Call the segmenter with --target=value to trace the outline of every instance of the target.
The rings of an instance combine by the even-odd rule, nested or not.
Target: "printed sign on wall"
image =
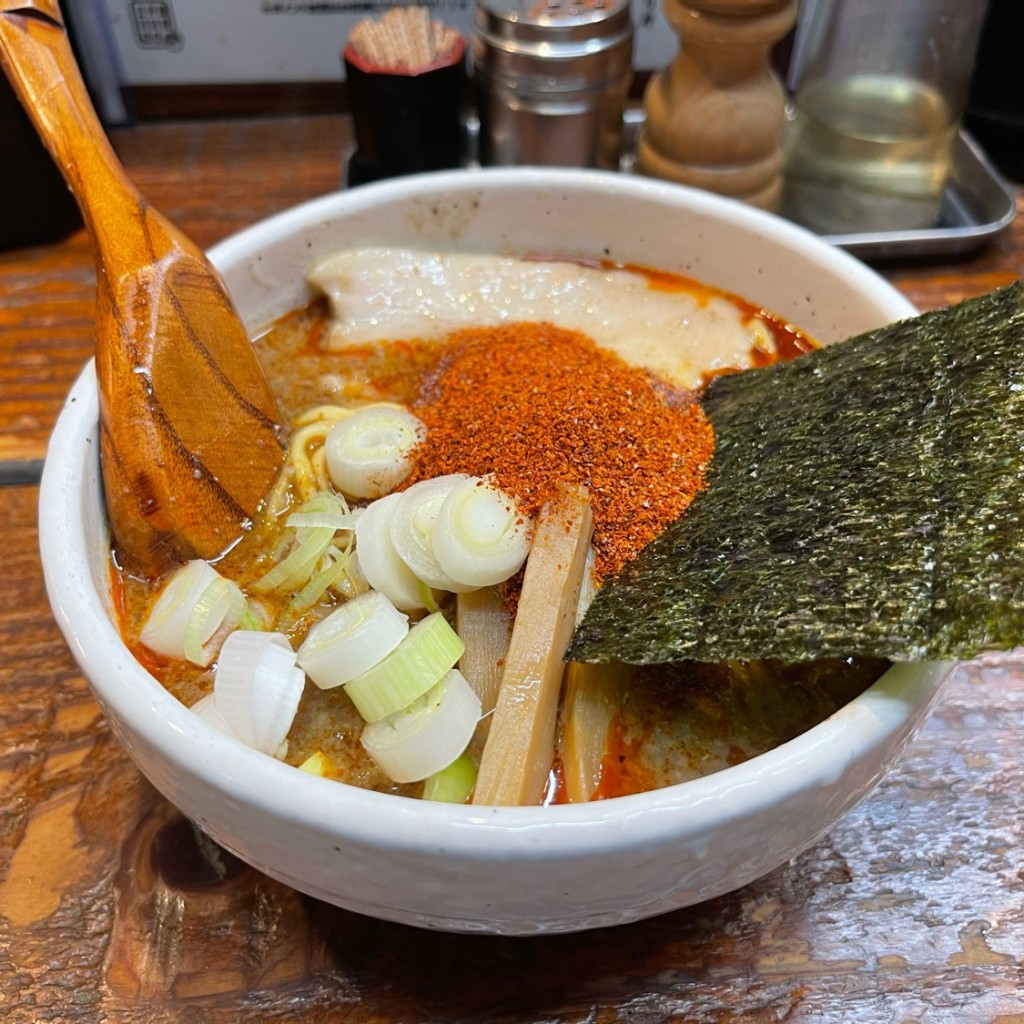
[[[215,0],[103,0],[127,85],[337,81],[343,74],[339,53],[357,20],[392,7],[392,0]],[[664,66],[675,55],[679,41],[666,23],[659,0],[632,0],[635,26],[634,68],[646,71]],[[468,36],[472,25],[473,0],[423,0],[434,18],[444,21]]]

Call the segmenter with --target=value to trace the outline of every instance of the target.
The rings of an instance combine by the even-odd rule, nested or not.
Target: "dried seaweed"
[[[778,657],[788,661],[859,654],[899,660],[963,658],[1024,643],[1024,291],[1019,283],[973,300],[886,327],[772,367],[723,377],[710,387],[704,402],[717,434],[709,485],[687,512],[597,594],[566,655],[581,661],[620,660],[633,663]]]

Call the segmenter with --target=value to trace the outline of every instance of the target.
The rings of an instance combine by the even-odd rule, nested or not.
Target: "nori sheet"
[[[770,367],[720,377],[703,399],[717,437],[708,485],[687,512],[599,591],[571,643],[566,659],[647,664],[673,661],[772,658],[794,661],[859,654],[898,660],[956,660],[1024,644],[1024,288],[1018,283],[979,298],[894,324]]]

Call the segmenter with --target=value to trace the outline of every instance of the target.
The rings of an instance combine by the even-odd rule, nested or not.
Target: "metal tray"
[[[927,229],[821,235],[823,239],[866,260],[898,259],[963,255],[977,249],[1006,229],[1013,221],[1016,211],[1016,200],[1013,188],[1005,181],[973,138],[962,130],[955,143],[950,176],[944,191],[937,225]],[[622,156],[619,169],[623,173],[634,173],[635,155],[645,117],[642,107],[628,106],[624,113]],[[472,114],[466,121],[466,152],[463,165],[471,169],[479,168],[477,153],[479,122]],[[348,177],[350,154],[346,154],[344,184],[356,184]]]
[[[950,175],[943,196],[937,225],[929,229],[826,235],[821,237],[864,259],[878,259],[913,256],[945,256],[965,254],[978,248],[1007,228],[1013,221],[1016,211],[1015,192],[1001,176],[969,133],[961,131],[955,143]]]
[[[961,255],[975,250],[1007,228],[1013,221],[1016,210],[1015,194],[1012,188],[1001,176],[975,141],[967,132],[961,131],[955,143],[950,176],[944,192],[937,225],[928,229],[822,235],[823,239],[864,259],[877,259]],[[624,116],[624,154],[621,170],[630,174],[644,119],[643,108],[629,107]]]

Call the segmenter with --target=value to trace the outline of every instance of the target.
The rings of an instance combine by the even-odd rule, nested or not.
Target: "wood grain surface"
[[[114,148],[144,196],[204,248],[266,216],[341,187],[342,155],[352,143],[348,119],[338,115],[305,118],[147,125],[114,133]],[[0,461],[42,458],[51,427],[72,381],[92,353],[95,282],[91,248],[84,231],[56,244],[0,253]]]
[[[215,559],[242,536],[277,477],[283,460],[284,430],[269,381],[223,282],[201,248],[141,196],[114,153],[92,104],[72,51],[56,0],[0,0],[0,63],[74,197],[93,243],[98,286],[95,307],[95,362],[99,390],[101,467],[111,533],[125,569],[156,577],[190,558]]]
[[[60,1020],[78,1024],[211,1024],[279,1022],[395,1024],[414,1021],[561,1024],[760,1024],[849,1021],[855,1024],[1024,1024],[1024,767],[1024,665],[967,666],[949,683],[932,718],[876,792],[809,852],[736,893],[641,924],[575,936],[517,940],[431,934],[359,917],[303,897],[211,847],[141,779],[108,730],[51,619],[36,551],[36,487],[30,482],[67,388],[90,349],[93,284],[90,250],[81,234],[54,245],[0,254],[0,466],[11,483],[0,491],[0,1020],[13,1024]],[[116,146],[142,190],[205,246],[273,211],[337,187],[348,126],[340,116],[259,121],[145,126],[118,134]],[[1021,271],[1024,230],[1019,222],[1001,240],[963,261],[882,268],[919,307],[928,308],[1005,284]]]

